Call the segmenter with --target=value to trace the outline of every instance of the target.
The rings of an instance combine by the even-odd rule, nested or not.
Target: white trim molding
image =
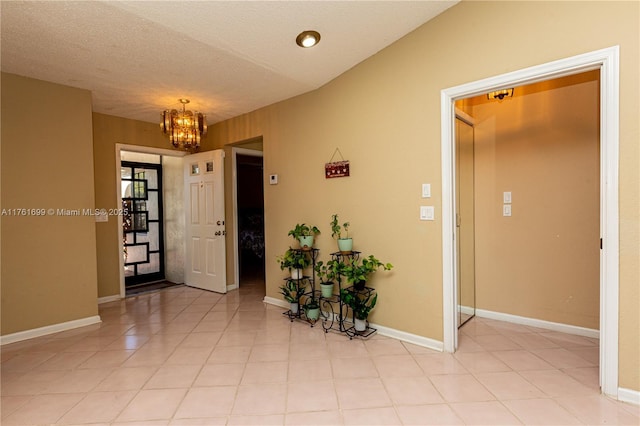
[[[412,344],[434,350],[434,351],[443,352],[443,342],[406,332],[372,323],[371,322],[371,327],[376,328],[378,334],[384,336],[392,338]]]
[[[110,295],[112,296],[107,296],[98,298],[98,303],[99,305],[116,301],[119,301],[123,298],[119,295]]]
[[[618,388],[618,400],[624,402],[636,405],[640,405],[640,391],[633,390],[624,388]]]
[[[81,327],[101,323],[101,319],[99,315],[84,318],[51,325],[0,336],[0,346],[7,344],[18,342],[34,338],[70,330]]]
[[[442,342],[421,336],[395,329],[371,323],[371,327],[376,328],[379,335],[385,336],[426,348],[441,352],[443,351],[443,346]],[[289,308],[289,303],[283,300],[265,296],[262,302],[287,309]]]
[[[512,323],[544,329],[569,334],[592,338],[599,339],[600,335],[599,330],[592,329],[576,326],[548,321],[532,318],[497,312],[480,309],[476,309],[476,316],[479,317]]]
[[[284,300],[270,297],[269,296],[265,296],[262,302],[272,305],[280,307],[287,309],[290,307],[289,303]]]
[[[616,397],[618,392],[619,252],[619,203],[618,196],[619,174],[619,45],[595,51],[441,90],[441,154],[442,176],[442,228],[443,342],[445,351],[452,352],[456,351],[458,338],[456,309],[457,291],[456,286],[455,209],[455,167],[453,163],[455,157],[454,130],[455,114],[454,101],[484,94],[491,91],[543,81],[596,69],[600,70],[600,233],[603,243],[600,256],[600,383],[603,394]]]

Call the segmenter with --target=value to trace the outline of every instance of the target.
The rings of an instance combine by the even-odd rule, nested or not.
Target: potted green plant
[[[333,214],[331,223],[330,223],[332,231],[332,237],[336,239],[338,244],[339,251],[343,253],[351,253],[353,249],[353,241],[348,234],[349,222],[345,222],[341,225],[339,224],[338,219],[338,214]]]
[[[319,279],[322,297],[327,298],[331,297],[333,294],[333,290],[336,277],[340,274],[341,268],[344,264],[341,263],[335,260],[329,260],[325,265],[323,261],[318,261],[315,266],[315,271]]]
[[[280,264],[281,270],[290,270],[291,278],[296,280],[302,278],[303,274],[302,270],[309,267],[311,264],[311,260],[307,253],[300,250],[289,248],[283,255],[278,257],[277,259]]]
[[[297,314],[299,310],[299,299],[303,291],[297,280],[288,279],[279,289],[280,291],[286,301],[290,303],[290,309],[292,314]]]
[[[375,273],[378,269],[389,270],[393,268],[393,265],[389,263],[383,263],[372,255],[365,258],[352,260],[351,263],[347,263],[342,269],[341,274],[346,277],[347,282],[353,285],[356,290],[360,290],[364,289],[366,282],[370,277],[371,274]]]
[[[299,241],[300,247],[304,250],[309,250],[312,248],[314,241],[314,237],[319,234],[320,234],[320,230],[315,226],[310,226],[303,223],[301,224],[296,224],[295,228],[289,231],[288,235]]]
[[[305,314],[308,319],[313,321],[318,320],[320,313],[320,307],[318,299],[314,298],[313,296],[309,297],[304,305]]]
[[[346,289],[341,289],[341,297],[346,306],[352,309],[354,316],[354,326],[356,331],[361,332],[365,331],[367,326],[367,319],[372,309],[376,306],[377,300],[377,293],[373,292],[361,293],[353,292]]]

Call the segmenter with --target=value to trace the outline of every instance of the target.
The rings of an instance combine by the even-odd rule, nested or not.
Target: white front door
[[[224,153],[222,149],[189,155],[184,157],[185,171],[185,234],[186,238],[185,277],[185,285],[226,294],[225,226],[224,203]]]

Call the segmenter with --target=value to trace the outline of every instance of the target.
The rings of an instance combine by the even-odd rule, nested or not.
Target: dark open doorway
[[[238,266],[240,283],[257,279],[264,280],[265,272],[264,219],[263,159],[261,156],[236,154],[237,182],[237,209],[238,231]]]

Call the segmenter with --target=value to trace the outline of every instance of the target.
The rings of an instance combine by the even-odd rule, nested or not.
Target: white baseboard
[[[514,315],[502,313],[479,309],[476,309],[476,315],[479,317],[519,324],[544,329],[591,338],[599,338],[600,334],[599,330],[590,329],[582,327],[558,323],[542,320]]]
[[[459,305],[458,307],[460,312],[467,315],[475,315],[475,308],[468,306],[461,306]]]
[[[378,334],[389,337],[409,343],[437,351],[442,352],[444,348],[443,342],[395,329],[372,323],[370,326],[377,329]]]
[[[617,397],[619,401],[630,403],[636,405],[640,405],[640,391],[633,390],[624,388],[618,388],[618,395]]]
[[[6,335],[0,337],[0,346],[47,335],[69,330],[102,322],[100,316],[96,315],[96,316],[89,317],[62,323],[55,324],[34,329],[27,330]]]
[[[378,334],[388,337],[403,341],[416,345],[442,352],[443,350],[443,343],[432,339],[387,327],[372,323],[370,326],[377,329]],[[281,299],[265,296],[262,302],[288,309],[289,307],[289,303]]]
[[[263,300],[263,302],[268,304],[273,305],[284,308],[289,308],[290,304],[284,300],[265,296]]]
[[[227,287],[227,291],[231,291],[239,288],[238,284],[228,284]]]
[[[115,301],[119,301],[123,298],[120,297],[120,295],[113,295],[111,296],[107,296],[98,298],[98,304],[102,304],[111,302]]]

